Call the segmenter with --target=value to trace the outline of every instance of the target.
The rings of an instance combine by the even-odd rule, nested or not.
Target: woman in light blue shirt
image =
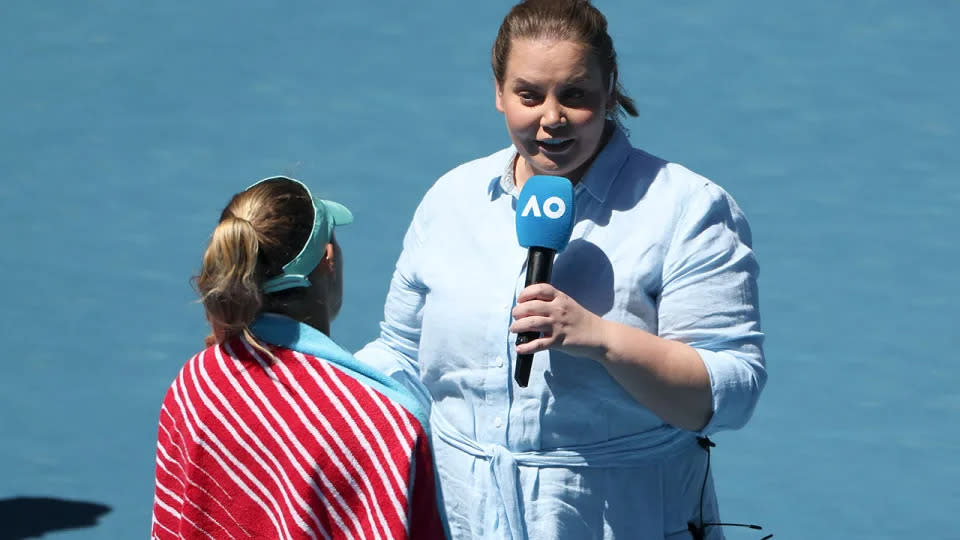
[[[429,407],[438,468],[451,534],[456,538],[722,538],[715,494],[707,471],[706,435],[743,426],[750,417],[766,379],[756,280],[758,270],[745,217],[728,193],[702,176],[632,147],[617,121],[618,113],[637,114],[618,81],[616,55],[602,14],[587,2],[575,0],[529,0],[516,5],[504,20],[493,48],[496,108],[504,115],[512,146],[458,167],[441,177],[423,198],[408,229],[386,301],[380,336],[356,355],[408,385]],[[514,227],[517,195],[528,178],[540,174],[568,177],[575,185],[576,220],[569,246],[555,258],[552,283],[525,287],[527,252],[518,245]],[[511,376],[517,353],[535,353],[529,386],[517,387]],[[514,345],[517,332],[538,331],[544,336],[523,346]]]

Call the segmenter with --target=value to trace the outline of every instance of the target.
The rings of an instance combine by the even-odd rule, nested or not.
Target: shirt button
[[[502,427],[502,420],[500,417],[496,417],[494,420],[494,425],[497,429],[498,428]]]
[[[501,368],[504,366],[504,359],[501,357],[497,357],[496,360],[496,367]]]

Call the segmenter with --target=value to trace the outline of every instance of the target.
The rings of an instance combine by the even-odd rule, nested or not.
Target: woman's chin
[[[572,169],[565,164],[561,163],[556,163],[549,160],[540,160],[533,163],[533,168],[534,174],[540,175],[561,176],[566,176]]]

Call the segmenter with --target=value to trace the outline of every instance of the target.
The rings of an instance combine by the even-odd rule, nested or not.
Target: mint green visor
[[[314,208],[314,221],[311,233],[302,249],[290,262],[283,266],[283,274],[274,277],[266,281],[263,286],[263,293],[271,293],[298,287],[308,287],[312,284],[308,279],[309,274],[318,266],[324,255],[326,245],[330,242],[334,227],[352,223],[354,218],[349,209],[339,203],[314,197],[308,187],[298,180],[284,176],[274,176],[260,180],[249,187],[253,187],[263,182],[274,180],[287,180],[292,181],[302,186],[310,197]]]

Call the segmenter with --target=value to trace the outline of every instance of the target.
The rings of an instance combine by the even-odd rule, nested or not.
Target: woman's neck
[[[321,332],[329,337],[331,322],[329,315],[326,314],[326,310],[308,309],[300,302],[282,303],[277,302],[263,311],[283,315],[309,326]]]

